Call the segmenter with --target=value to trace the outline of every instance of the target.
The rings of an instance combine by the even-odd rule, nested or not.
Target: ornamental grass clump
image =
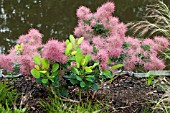
[[[169,43],[167,39],[163,37],[160,37],[156,36],[152,39],[140,39],[132,37],[126,37],[125,34],[127,29],[124,23],[120,22],[118,18],[113,16],[114,11],[115,7],[114,3],[110,2],[108,2],[99,7],[96,12],[92,13],[89,8],[82,6],[77,10],[78,24],[74,31],[74,34],[79,37],[82,36],[85,38],[86,42],[90,42],[88,48],[93,48],[93,51],[87,51],[85,52],[91,54],[94,59],[98,61],[100,66],[103,70],[108,69],[110,69],[110,64],[117,64],[121,63],[124,64],[125,70],[133,71],[136,70],[161,70],[165,68],[165,65],[163,60],[159,58],[159,52],[164,50],[168,47]],[[152,60],[155,59],[155,61]]]

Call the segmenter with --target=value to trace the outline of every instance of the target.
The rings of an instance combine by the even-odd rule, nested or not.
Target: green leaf
[[[71,84],[73,84],[74,85],[79,83],[79,81],[72,79],[70,79]]]
[[[74,74],[80,75],[79,70],[77,68],[73,67],[72,70]]]
[[[95,84],[92,85],[93,90],[97,91],[98,90],[98,86]]]
[[[93,52],[96,53],[99,51],[97,49],[94,45],[93,47]]]
[[[113,78],[114,77],[110,71],[108,70],[103,70],[103,75],[108,78]]]
[[[44,84],[48,83],[48,79],[42,79],[42,83]]]
[[[65,54],[68,55],[70,54],[70,50],[71,51],[73,46],[72,43],[69,43],[66,48],[65,50]]]
[[[69,79],[70,79],[70,76],[66,75],[64,75],[64,78]]]
[[[71,36],[69,38],[72,44],[75,45],[75,39],[73,35],[69,35]]]
[[[77,68],[81,67],[80,66],[80,64],[78,63],[76,63]]]
[[[85,58],[86,62],[89,62],[90,61],[92,57],[90,55],[86,55]]]
[[[52,78],[50,78],[50,80],[53,84],[54,83],[54,79]]]
[[[78,81],[82,81],[82,78],[78,76],[76,76],[76,78]]]
[[[124,66],[124,64],[118,64],[113,66],[112,65],[112,69],[116,69],[120,68]]]
[[[52,72],[56,72],[59,68],[59,64],[58,63],[54,63],[56,64],[53,64],[52,68]]]
[[[94,63],[92,67],[94,68],[100,64],[98,63]]]
[[[86,80],[90,82],[93,82],[95,78],[94,77],[93,75],[88,75],[90,76],[86,76]]]
[[[54,72],[52,72],[51,76],[54,77],[58,75],[58,72],[56,71]]]
[[[84,39],[84,37],[82,37],[78,39],[77,44],[81,44]]]
[[[87,73],[91,73],[92,71],[93,70],[89,67],[85,67],[86,74]]]
[[[110,58],[109,58],[107,63],[110,64],[112,62]]]
[[[36,54],[33,58],[35,64],[40,65],[41,63],[41,57],[37,55]]]
[[[34,69],[33,70],[32,68],[31,73],[35,78],[40,78],[40,72],[38,70]]]
[[[82,81],[81,83],[80,81],[80,86],[83,87],[87,86],[86,85],[86,83]]]
[[[48,60],[44,58],[43,57],[41,61],[42,65],[43,70],[44,69],[48,69],[50,65],[49,60]]]
[[[78,51],[75,51],[71,52],[71,55],[75,55],[77,52]]]
[[[37,78],[36,81],[37,84],[41,84],[42,82],[42,78]]]
[[[86,80],[93,83],[93,79],[91,78],[86,78]]]
[[[76,75],[70,75],[71,80],[72,79],[76,79]]]
[[[40,67],[37,65],[36,65],[33,67],[37,70],[40,70]]]
[[[86,62],[84,58],[83,60],[82,58],[81,65],[84,66]]]
[[[142,45],[141,47],[146,51],[150,51],[150,46],[148,45]]]
[[[154,74],[150,74],[149,72],[149,77],[147,79],[147,85],[150,86],[154,79]]]
[[[46,71],[39,71],[39,72],[44,74],[48,72]]]
[[[67,44],[65,45],[67,45],[71,42],[67,39],[65,43]]]
[[[77,67],[78,67],[79,64],[80,66],[82,59],[83,61],[84,57],[80,52],[75,55]]]
[[[85,64],[83,65],[87,65],[91,59],[91,56],[90,55],[86,55],[85,58]]]

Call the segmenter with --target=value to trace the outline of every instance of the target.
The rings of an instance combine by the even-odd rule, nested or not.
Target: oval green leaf
[[[98,90],[98,86],[95,84],[92,85],[93,90],[97,91]]]
[[[36,65],[33,67],[37,70],[40,70],[40,67],[37,65]]]
[[[32,68],[31,73],[35,78],[40,78],[40,72],[35,69],[33,69]]]
[[[80,74],[78,69],[74,67],[73,66],[72,71],[73,73],[79,75]]]
[[[48,83],[48,79],[42,79],[42,83],[44,84]]]
[[[44,58],[43,57],[41,61],[42,65],[43,70],[44,69],[48,69],[50,65],[49,60],[48,60]]]
[[[58,63],[54,63],[56,64],[53,64],[52,68],[52,72],[56,72],[59,68],[59,64]]]
[[[73,35],[70,35],[69,39],[70,39],[71,42],[74,46],[75,42],[75,39]]]
[[[124,66],[124,64],[118,64],[113,66],[112,65],[112,69],[116,69],[120,68]]]
[[[65,50],[65,54],[68,55],[69,55],[69,54],[72,49],[72,43],[69,43],[66,48]]]
[[[76,78],[78,81],[82,81],[82,78],[78,76],[76,76]]]
[[[82,81],[81,83],[80,81],[80,86],[83,87],[87,86],[86,85],[86,83]]]
[[[84,37],[82,37],[78,39],[77,44],[81,44],[84,39]]]
[[[85,67],[86,74],[87,73],[91,73],[92,71],[93,70],[89,67]]]
[[[67,39],[65,43],[67,44],[65,45],[67,45],[71,42]]]
[[[40,65],[41,63],[41,57],[37,55],[36,54],[33,58],[35,64]]]
[[[39,71],[39,72],[44,74],[48,72],[46,71]]]

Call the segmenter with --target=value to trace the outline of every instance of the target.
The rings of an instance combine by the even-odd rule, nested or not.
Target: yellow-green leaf
[[[45,74],[47,71],[38,71],[41,73]]]
[[[84,37],[82,37],[78,39],[77,44],[81,44],[84,39]]]
[[[36,65],[33,67],[37,70],[40,70],[40,67],[37,65]]]
[[[82,59],[81,61],[81,65],[84,66],[86,62],[85,59]]]
[[[35,64],[40,65],[41,63],[41,57],[37,55],[36,54],[33,58]]]
[[[75,39],[73,35],[69,35],[71,36],[69,38],[72,44],[75,45]]]
[[[43,70],[44,69],[48,69],[50,65],[49,60],[48,60],[44,58],[43,57],[41,61],[42,65]]]
[[[53,64],[52,68],[52,72],[54,72],[58,70],[59,69],[59,65],[60,64],[56,63],[54,64]]]
[[[71,42],[67,39],[65,43],[67,44],[65,45],[67,45]]]
[[[32,68],[31,73],[35,78],[40,78],[40,72],[38,70],[34,69],[33,70]]]
[[[65,53],[67,55],[69,55],[71,50],[72,50],[72,46],[73,48],[72,43],[69,43],[66,48]]]
[[[93,70],[89,67],[85,67],[86,74],[87,73],[91,73],[92,71]]]
[[[74,51],[70,54],[73,55],[74,55],[78,52],[76,51]]]
[[[120,68],[124,66],[124,64],[118,64],[113,66],[112,65],[112,69],[116,69]]]

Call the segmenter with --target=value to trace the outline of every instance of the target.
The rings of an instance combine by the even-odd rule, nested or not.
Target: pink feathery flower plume
[[[21,60],[20,73],[24,75],[30,75],[31,73],[30,72],[33,67],[34,69],[34,63],[32,57],[31,57],[28,55],[22,55]]]
[[[47,58],[53,61],[62,63],[62,64],[66,63],[68,59],[64,52],[65,50],[65,43],[61,42],[60,42],[57,40],[49,40],[44,46],[42,53],[43,57]]]
[[[108,68],[107,64],[109,57],[107,51],[104,50],[104,49],[100,49],[102,50],[99,50],[98,54],[97,52],[96,60],[99,61],[100,65],[99,63],[100,66],[103,70]]]
[[[90,9],[84,6],[80,6],[78,9],[76,14],[78,18],[83,19],[81,18],[85,18],[85,16],[90,14],[91,13]]]
[[[149,70],[161,70],[165,68],[165,64],[164,64],[163,60],[160,59],[154,55],[151,55],[148,62],[144,63],[144,69]]]
[[[42,43],[42,35],[38,30],[34,29],[30,29],[28,33],[29,34],[19,36],[19,40],[18,38],[17,43],[21,44],[21,43],[25,44],[34,45],[41,45]]]
[[[155,36],[154,39],[154,41],[157,46],[157,50],[160,51],[164,50],[165,49],[169,46],[169,42],[167,38],[158,36]]]
[[[107,17],[112,16],[113,11],[114,13],[115,7],[114,3],[110,2],[108,2],[104,4],[98,8],[96,13],[94,14],[95,18],[99,19],[100,20],[104,19],[105,18],[109,18]]]
[[[91,55],[93,51],[93,46],[89,44],[89,42],[85,40],[81,43],[81,45],[80,46],[83,54],[86,55]]]
[[[13,64],[11,59],[12,57],[8,55],[0,54],[0,67],[11,72],[12,70],[13,72]]]

